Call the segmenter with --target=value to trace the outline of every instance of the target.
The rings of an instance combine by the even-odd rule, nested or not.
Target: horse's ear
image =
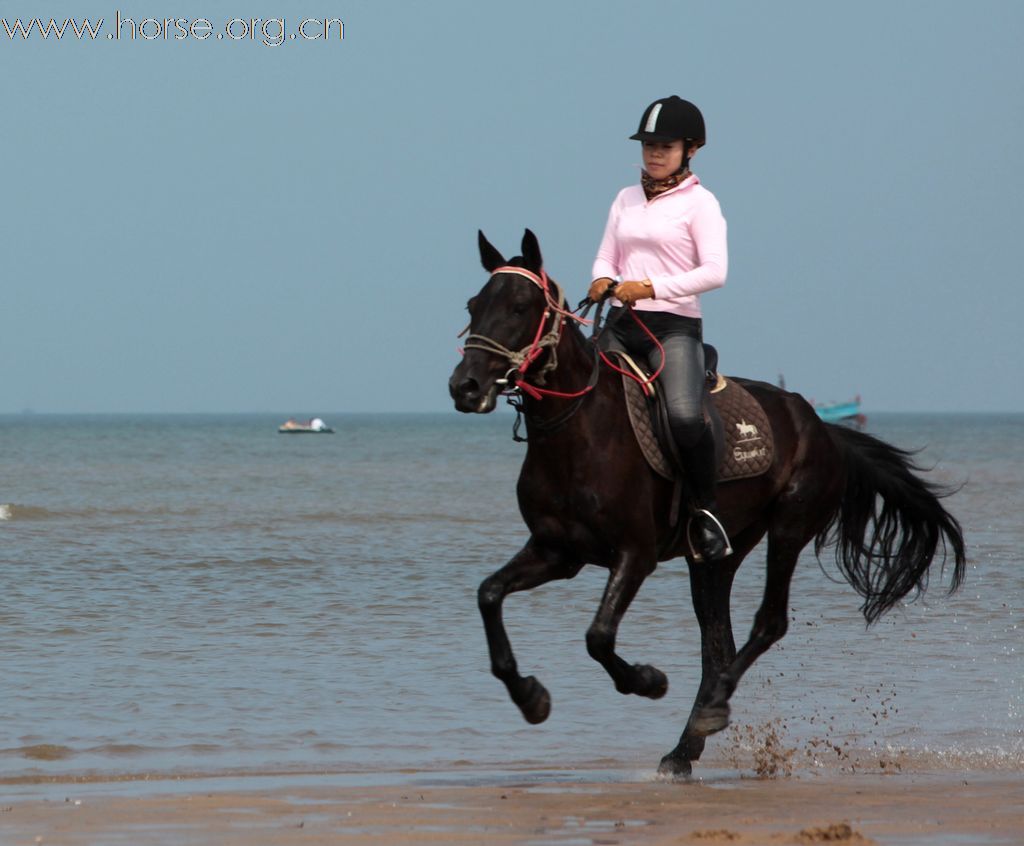
[[[527,268],[536,273],[541,271],[543,264],[542,257],[538,241],[534,233],[530,229],[526,229],[522,241],[522,257]]]
[[[493,272],[496,268],[506,264],[506,260],[501,254],[487,239],[482,230],[478,230],[478,241],[482,265],[489,273]]]

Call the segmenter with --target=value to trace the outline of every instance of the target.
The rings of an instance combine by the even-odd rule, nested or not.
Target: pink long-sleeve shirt
[[[624,281],[652,281],[655,298],[638,300],[634,306],[639,310],[666,311],[690,317],[701,317],[699,294],[724,286],[727,273],[727,227],[717,199],[692,175],[680,184],[648,201],[641,185],[630,186],[619,192],[611,207],[605,231],[593,267],[593,278],[618,277]]]

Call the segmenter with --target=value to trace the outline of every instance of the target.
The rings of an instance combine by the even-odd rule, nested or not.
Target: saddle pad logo
[[[756,425],[742,418],[734,424],[737,431],[737,437],[732,450],[733,459],[738,462],[746,462],[765,457],[768,451],[760,432]]]

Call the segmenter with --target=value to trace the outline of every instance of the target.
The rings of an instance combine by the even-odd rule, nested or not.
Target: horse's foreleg
[[[648,564],[635,554],[623,554],[612,567],[603,597],[595,618],[585,635],[589,654],[604,667],[613,680],[618,691],[625,694],[632,693],[654,699],[660,698],[667,692],[668,680],[664,673],[652,666],[640,664],[630,665],[615,653],[615,644],[618,627],[623,616],[647,575],[652,571],[655,565],[654,556]]]
[[[488,643],[492,673],[505,684],[511,698],[520,709],[528,722],[536,724],[546,720],[550,712],[550,696],[545,687],[532,676],[521,677],[502,619],[502,606],[504,598],[511,593],[530,589],[558,578],[570,578],[578,573],[582,565],[568,562],[558,553],[538,548],[531,541],[502,568],[482,582],[478,591],[478,604],[483,621]]]
[[[677,746],[660,760],[659,771],[662,775],[689,775],[692,769],[691,762],[699,759],[705,747],[705,735],[694,731],[694,722],[708,702],[720,675],[737,656],[730,614],[730,595],[735,574],[746,555],[755,547],[763,535],[763,526],[750,529],[732,538],[734,552],[729,557],[712,565],[694,564],[689,569],[692,601],[701,632],[702,660],[702,678],[691,713]]]

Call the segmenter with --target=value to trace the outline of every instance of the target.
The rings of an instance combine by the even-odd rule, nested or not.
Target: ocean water
[[[465,416],[454,414],[327,417],[337,435],[278,436],[274,416],[0,416],[0,781],[219,774],[436,772],[605,767],[650,773],[679,736],[699,680],[699,638],[682,560],[664,564],[648,579],[621,627],[618,651],[629,660],[654,663],[670,675],[669,694],[657,702],[617,694],[604,671],[586,655],[584,636],[607,573],[589,567],[575,579],[508,598],[505,619],[523,673],[536,674],[550,689],[554,709],[547,724],[528,726],[492,676],[475,600],[478,583],[515,553],[526,538],[513,491],[524,448],[512,441],[510,415]],[[962,486],[948,504],[964,525],[970,559],[964,589],[949,598],[937,577],[926,595],[866,629],[855,592],[806,552],[794,578],[790,633],[748,672],[733,700],[733,727],[710,739],[702,766],[752,770],[769,758],[785,768],[933,770],[937,768],[1024,769],[1024,416],[876,415],[868,430],[900,446],[924,449],[919,457],[939,483]],[[737,640],[744,640],[763,586],[763,548],[742,567],[732,599]]]

